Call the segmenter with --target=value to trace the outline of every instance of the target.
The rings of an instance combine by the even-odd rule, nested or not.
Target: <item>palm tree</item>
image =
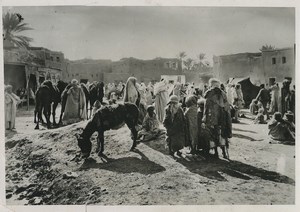
[[[263,51],[272,50],[276,49],[275,46],[270,45],[266,44],[264,45],[258,50]]]
[[[183,59],[187,56],[185,52],[183,51],[181,52],[179,52],[179,56],[178,56],[180,60],[182,69],[183,69]]]
[[[200,53],[198,56],[200,68],[201,67],[204,65],[203,61],[205,58],[205,53]]]
[[[187,58],[184,62],[185,67],[186,65],[187,71],[190,71],[193,65],[193,59],[189,58]]]
[[[32,28],[28,27],[28,23],[22,23],[23,19],[24,20],[20,14],[10,13],[8,12],[4,15],[3,20],[3,40],[6,41],[10,42],[14,46],[26,48],[30,46],[30,42],[34,41],[33,40],[32,38],[26,36],[20,35],[18,34],[21,32],[28,30],[32,30]]]

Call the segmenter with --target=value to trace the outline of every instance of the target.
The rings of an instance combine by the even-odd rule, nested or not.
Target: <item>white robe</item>
[[[15,127],[16,110],[18,102],[20,101],[20,98],[16,95],[12,93],[10,95],[9,93],[5,93],[5,127],[7,130],[10,126],[10,129],[14,129]],[[11,123],[9,127],[9,122]]]

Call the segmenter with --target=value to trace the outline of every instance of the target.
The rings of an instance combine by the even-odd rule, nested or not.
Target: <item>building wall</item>
[[[285,77],[291,77],[295,80],[295,73],[294,48],[285,48],[287,49],[283,49],[276,51],[277,50],[271,51],[263,51],[262,54],[262,60],[263,68],[265,72],[265,76],[267,79],[271,77],[275,77],[277,82],[281,82],[283,81]],[[285,57],[285,63],[283,63],[283,57]],[[274,65],[272,60],[276,59],[275,63]]]
[[[70,81],[73,79],[77,79],[79,82],[81,79],[88,80],[89,82],[98,81],[103,81],[104,77],[104,73],[110,73],[111,71],[111,61],[109,60],[79,60],[77,61],[67,61],[65,65],[66,67],[63,76],[64,81]]]
[[[33,47],[28,50],[18,48],[4,49],[4,66],[5,84],[11,84],[15,87],[19,88],[22,87],[26,87],[26,82],[29,78],[29,87],[35,91],[40,82],[42,78],[51,80],[56,83],[60,79],[62,79],[62,69],[54,68],[54,66],[50,64],[46,64],[47,60],[45,57],[45,51],[52,52],[52,51],[39,47]],[[61,60],[60,64],[63,64],[64,59],[62,53],[57,53],[57,55],[60,55]],[[24,70],[26,66],[26,71]]]
[[[259,53],[242,53],[240,54],[228,55],[216,57],[214,57],[214,61],[213,72],[215,77],[219,78],[222,82],[226,82],[229,78],[239,78],[250,77],[254,83],[257,82],[258,84],[261,80],[263,76],[261,61],[261,54]]]
[[[31,52],[33,52],[36,57],[39,61],[37,61],[37,63],[47,68],[49,68],[63,70],[64,66],[64,54],[61,52],[52,51],[48,49],[41,47],[32,47],[30,48],[29,48]]]
[[[113,62],[112,67],[112,74],[119,74],[123,77],[122,81],[126,82],[128,76],[132,76],[136,77],[138,81],[147,83],[151,81],[159,81],[161,75],[178,75],[182,74],[182,70],[180,60],[171,58],[171,59],[162,58],[158,58],[151,60],[141,60],[134,58],[128,58],[115,62]],[[110,78],[106,78],[107,80]],[[126,74],[123,73],[128,73]]]
[[[25,65],[16,65],[4,64],[4,84],[8,85],[8,84],[13,86],[13,91],[15,92],[17,89],[26,87],[26,78],[25,69]]]
[[[264,51],[261,53],[245,53],[230,55],[219,56],[213,58],[214,62],[213,69],[214,76],[218,78],[223,82],[226,82],[230,78],[239,78],[250,77],[252,82],[258,85],[262,83],[268,83],[270,77],[275,77],[277,82],[281,82],[286,77],[290,77],[295,78],[294,48],[288,48],[284,49],[280,49],[276,50]],[[283,57],[285,57],[286,61],[285,63],[281,62]],[[274,65],[273,62],[274,58],[276,61]]]
[[[131,75],[129,74],[131,73],[104,73],[103,76],[103,81],[106,83],[116,83],[116,84],[120,82],[124,82],[124,84]]]

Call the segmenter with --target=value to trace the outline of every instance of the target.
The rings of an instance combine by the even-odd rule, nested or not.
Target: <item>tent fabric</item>
[[[251,103],[252,99],[255,99],[259,92],[260,88],[259,86],[253,85],[250,79],[250,77],[245,77],[247,78],[233,78],[229,79],[229,83],[233,84],[237,84],[237,83],[241,84],[241,86],[243,94],[245,105],[245,107],[249,107],[250,103]]]

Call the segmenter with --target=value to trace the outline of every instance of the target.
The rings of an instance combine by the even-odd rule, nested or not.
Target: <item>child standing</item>
[[[192,95],[187,97],[186,102],[187,109],[184,115],[185,115],[186,124],[187,128],[187,140],[188,144],[191,148],[191,154],[195,154],[198,144],[198,129],[197,112],[198,108],[197,107],[197,101],[196,97]]]

